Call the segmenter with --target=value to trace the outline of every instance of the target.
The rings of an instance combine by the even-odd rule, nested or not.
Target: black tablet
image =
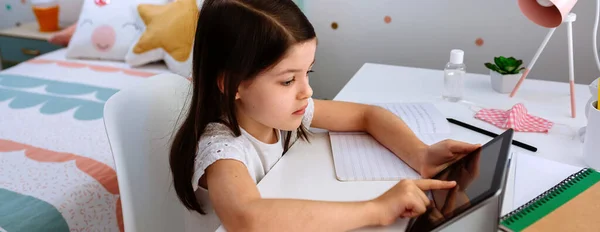
[[[408,227],[406,231],[410,232],[415,231],[430,231],[442,227],[447,223],[462,216],[486,201],[491,198],[499,195],[503,196],[504,182],[508,171],[507,167],[509,158],[510,146],[512,142],[513,130],[509,129],[482,146],[478,149],[452,164],[447,168],[436,175],[433,179],[456,181],[457,185],[453,189],[439,190],[433,190],[430,192],[431,204],[427,211],[423,214],[410,220]]]

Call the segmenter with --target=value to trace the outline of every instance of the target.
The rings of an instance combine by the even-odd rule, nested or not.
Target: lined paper
[[[443,114],[431,103],[385,103],[383,104],[374,104],[382,107],[390,111],[398,116],[417,134],[446,134],[450,133],[450,126]]]
[[[362,132],[329,132],[336,174],[337,179],[343,181],[378,181],[407,179],[416,179],[421,178],[419,174],[371,136],[370,134]],[[450,128],[449,124],[443,115],[430,103],[387,103],[385,104],[375,104],[383,107],[400,117],[415,134],[426,144],[432,144],[448,138],[450,132]]]

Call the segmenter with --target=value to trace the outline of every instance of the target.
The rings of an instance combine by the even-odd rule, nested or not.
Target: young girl
[[[188,113],[173,141],[170,159],[176,193],[185,206],[204,215],[199,216],[208,227],[221,223],[228,231],[344,231],[366,226],[389,225],[400,217],[414,217],[424,212],[429,203],[424,191],[431,189],[452,188],[456,183],[427,179],[402,181],[374,200],[358,202],[330,202],[288,199],[262,199],[256,185],[297,139],[309,140],[308,127],[321,128],[333,131],[366,131],[426,178],[430,178],[451,162],[474,150],[479,146],[449,140],[428,146],[419,140],[400,118],[380,107],[354,103],[313,99],[308,74],[312,71],[317,43],[315,32],[311,24],[292,0],[205,0],[198,19],[194,45],[193,94]]]

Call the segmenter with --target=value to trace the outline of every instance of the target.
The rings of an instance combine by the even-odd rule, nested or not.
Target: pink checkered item
[[[490,109],[482,109],[475,114],[475,118],[482,120],[504,129],[512,128],[516,131],[525,132],[538,132],[547,133],[554,123],[545,119],[528,114],[527,110],[522,103],[518,103],[508,110]]]

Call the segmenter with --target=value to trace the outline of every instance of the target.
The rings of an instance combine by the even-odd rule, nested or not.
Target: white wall
[[[13,27],[19,24],[37,21],[32,10],[30,1],[14,0],[0,0],[0,29],[3,29]],[[83,0],[57,0],[59,7],[59,23],[61,27],[66,27],[77,21],[79,15],[81,11]]]
[[[450,49],[457,48],[465,50],[465,62],[469,72],[480,73],[490,73],[483,65],[495,56],[514,56],[521,59],[527,64],[533,56],[548,30],[531,22],[521,13],[516,0],[304,0],[304,10],[316,29],[319,42],[314,69],[316,72],[311,75],[311,83],[316,98],[333,98],[364,62],[370,62],[427,68],[442,69],[448,60]],[[596,0],[580,0],[573,11],[578,17],[574,24],[575,78],[577,83],[587,84],[600,75],[595,63],[592,47],[592,37]],[[566,24],[556,30],[553,37],[537,62],[528,78],[558,81],[568,81],[568,54]],[[479,48],[474,41],[479,37],[483,38],[485,44]],[[388,14],[393,20],[388,24],[384,23],[384,18]],[[339,26],[336,31],[332,29],[330,24],[335,21]]]
[[[370,62],[438,69],[442,68],[448,60],[450,49],[457,48],[465,50],[465,61],[469,72],[489,73],[483,64],[498,55],[513,56],[522,59],[527,64],[533,56],[548,30],[535,25],[522,15],[517,4],[517,0],[294,0],[299,3],[315,27],[319,40],[315,68],[310,80],[317,98],[333,98],[364,62]],[[600,75],[595,63],[592,47],[592,37],[596,0],[579,0],[573,11],[579,16],[574,24],[575,78],[577,83],[587,84]],[[561,81],[568,81],[567,44],[566,27],[561,26],[556,31],[528,78]],[[0,28],[11,26],[18,21],[29,21],[34,19],[28,4],[21,4],[21,0],[0,0],[1,5],[12,4],[12,11],[0,10]],[[62,9],[60,21],[75,21],[82,0],[60,0]],[[475,40],[480,37],[485,41],[482,47],[475,46]],[[386,24],[383,19],[388,14],[392,19],[392,23]],[[336,31],[331,28],[331,22],[337,22],[339,26]]]
[[[24,23],[34,21],[35,19],[30,5],[26,3],[23,3],[19,0],[0,0],[0,29],[3,29],[13,27],[18,23]]]

